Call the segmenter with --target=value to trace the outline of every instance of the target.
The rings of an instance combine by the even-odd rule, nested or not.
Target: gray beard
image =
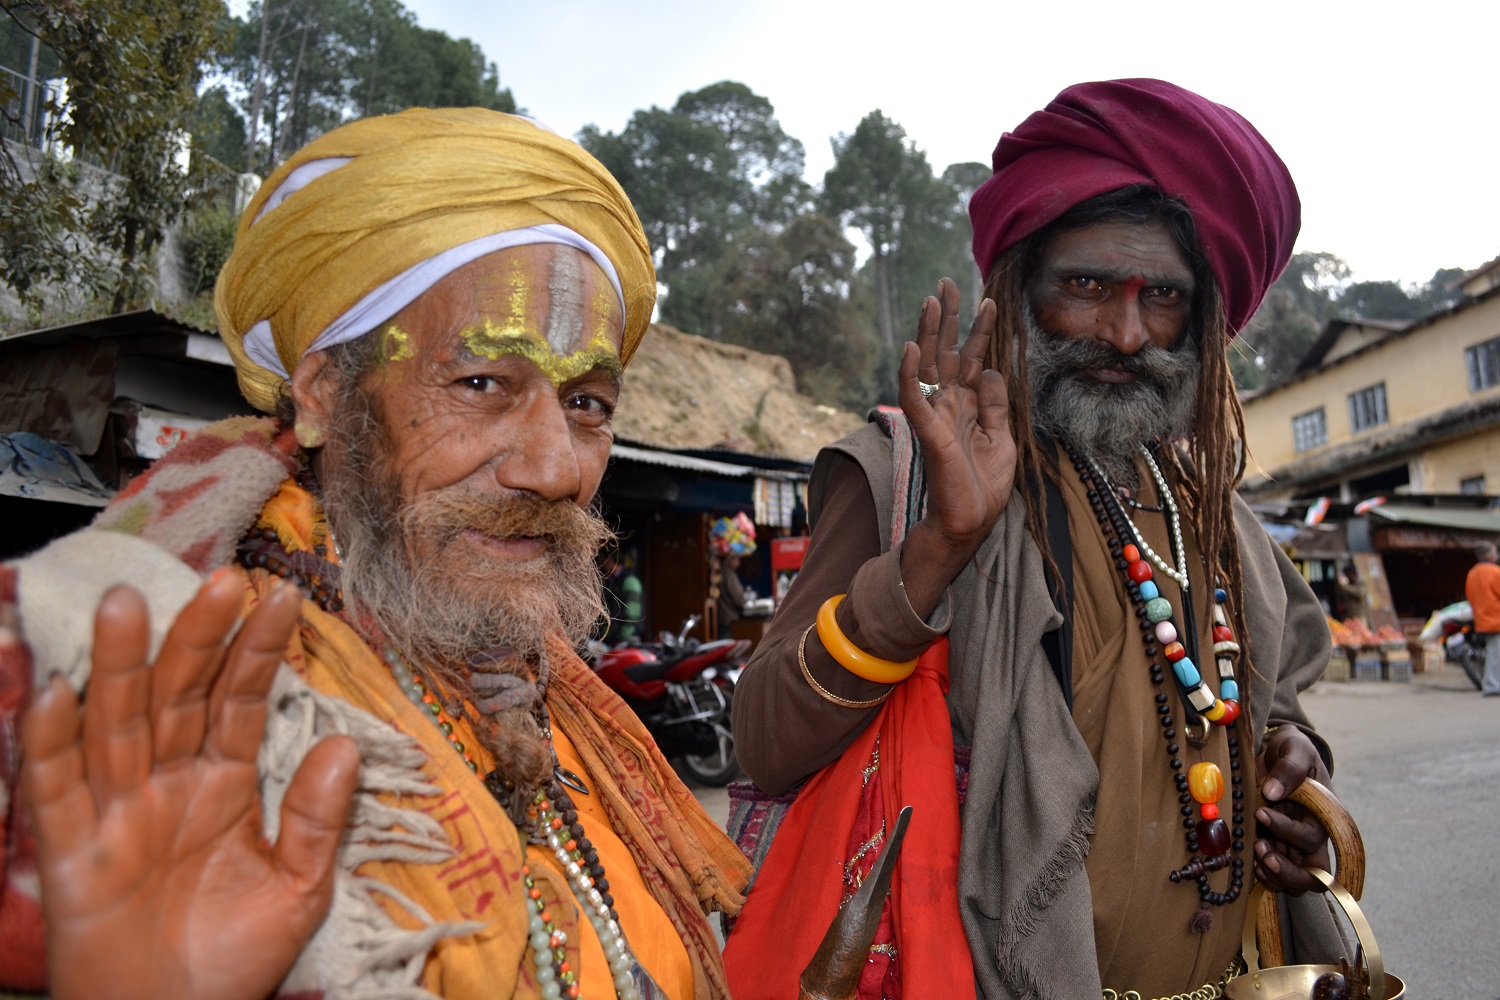
[[[611,533],[598,515],[565,501],[550,504],[525,494],[509,502],[453,488],[404,506],[396,477],[386,464],[380,425],[363,400],[347,400],[332,438],[339,450],[325,448],[319,473],[323,503],[341,551],[341,583],[345,604],[359,617],[367,619],[414,664],[424,664],[443,674],[464,674],[478,653],[504,649],[518,659],[535,661],[542,653],[548,636],[560,633],[573,645],[581,645],[604,612],[601,580],[594,556]],[[504,520],[505,508],[512,508],[511,520],[529,524],[532,507],[551,511],[550,524],[537,532],[553,539],[544,556],[520,564],[478,558],[460,539],[465,528],[485,524],[487,514]],[[414,549],[428,553],[418,564],[411,559]],[[410,543],[417,538],[427,543],[419,549]]]
[[[1144,444],[1177,439],[1190,433],[1195,412],[1201,364],[1196,335],[1190,330],[1175,348],[1167,349],[1148,344],[1133,355],[1123,355],[1111,346],[1091,340],[1066,340],[1041,329],[1028,304],[1023,315],[1027,335],[1025,351],[1033,427],[1092,459],[1112,482],[1133,488],[1138,486],[1135,458]],[[1116,367],[1137,376],[1127,384],[1106,384],[1085,373],[1088,369]]]

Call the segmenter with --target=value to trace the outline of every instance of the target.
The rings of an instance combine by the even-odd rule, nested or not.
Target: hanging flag
[[[1320,497],[1309,506],[1304,518],[1304,523],[1309,526],[1315,526],[1322,523],[1327,514],[1332,502],[1330,497]]]
[[[1353,509],[1354,515],[1362,515],[1373,509],[1382,505],[1387,502],[1387,497],[1381,496],[1365,500],[1356,505]]]

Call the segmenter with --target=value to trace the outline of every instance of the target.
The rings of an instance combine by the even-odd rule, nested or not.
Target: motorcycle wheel
[[[1482,689],[1484,675],[1486,667],[1486,654],[1484,649],[1467,642],[1460,648],[1457,658],[1460,665],[1476,689]]]
[[[733,737],[729,728],[721,724],[714,724],[718,742],[715,751],[705,755],[685,754],[678,759],[682,770],[697,783],[707,786],[718,787],[726,785],[741,773],[735,754]]]

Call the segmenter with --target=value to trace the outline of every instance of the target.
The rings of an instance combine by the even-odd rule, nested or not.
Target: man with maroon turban
[[[980,996],[988,998],[1217,997],[1240,968],[1240,937],[1254,880],[1297,894],[1316,886],[1303,865],[1327,866],[1325,831],[1287,798],[1309,776],[1327,781],[1331,758],[1298,703],[1298,693],[1322,674],[1330,640],[1312,592],[1233,491],[1245,464],[1242,421],[1225,351],[1287,263],[1299,223],[1299,198],[1284,165],[1257,131],[1234,111],[1160,80],[1124,80],[1073,86],[998,142],[992,178],[971,199],[975,255],[988,291],[968,338],[959,345],[956,287],[943,279],[899,365],[901,415],[888,414],[822,452],[811,479],[812,542],[804,567],[736,691],[735,726],[740,761],[761,790],[778,795],[805,781],[780,826],[725,955],[738,1000],[788,997],[834,911],[863,878],[898,808],[915,805],[892,892],[860,983],[859,997]],[[1331,944],[1322,896],[1294,898],[1295,948]],[[759,959],[770,949],[786,957],[782,971]]]

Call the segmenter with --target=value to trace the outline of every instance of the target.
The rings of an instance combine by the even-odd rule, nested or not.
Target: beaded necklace
[[[581,916],[587,918],[598,936],[619,1000],[652,1000],[662,994],[629,949],[598,853],[585,835],[578,812],[564,786],[589,794],[581,779],[560,766],[552,746],[552,736],[544,700],[536,717],[554,762],[553,780],[534,794],[528,816],[533,820],[530,842],[550,848],[579,904]],[[326,561],[326,548],[320,544],[315,551],[288,551],[273,527],[253,528],[237,548],[238,561],[247,568],[262,568],[278,577],[292,580],[325,611],[344,617],[345,607],[339,583],[340,568]],[[574,1000],[581,995],[578,978],[566,956],[567,933],[558,926],[528,863],[522,865],[522,876],[527,898],[528,940],[542,1000]],[[430,719],[473,774],[480,768],[460,739],[441,702],[397,647],[382,640],[382,657],[402,693]],[[515,784],[495,770],[482,778],[487,789],[501,802]],[[329,529],[328,538],[338,553],[337,543]]]
[[[1167,481],[1148,452],[1143,450],[1167,514],[1176,566],[1169,568],[1148,546],[1118,500],[1117,492],[1090,459],[1074,456],[1074,464],[1117,567],[1124,573],[1126,589],[1138,619],[1155,692],[1155,705],[1178,795],[1189,863],[1167,874],[1174,884],[1190,878],[1196,883],[1201,904],[1189,924],[1191,932],[1206,933],[1212,922],[1210,907],[1228,905],[1240,897],[1243,886],[1244,814],[1239,740],[1231,728],[1239,715],[1233,656],[1238,653],[1223,610],[1228,596],[1222,587],[1214,588],[1214,635],[1221,697],[1216,698],[1201,677],[1187,648],[1197,649],[1188,574],[1178,509]],[[1225,792],[1222,772],[1214,762],[1199,762],[1184,771],[1169,695],[1165,691],[1165,665],[1170,665],[1186,713],[1201,712],[1208,721],[1231,730],[1227,737],[1231,774],[1232,826],[1221,819],[1219,804]],[[1173,619],[1173,607],[1153,581],[1152,561],[1181,586],[1186,633],[1180,633]],[[1227,867],[1231,869],[1227,891],[1214,891],[1208,875]],[[1200,818],[1194,820],[1194,802]]]

